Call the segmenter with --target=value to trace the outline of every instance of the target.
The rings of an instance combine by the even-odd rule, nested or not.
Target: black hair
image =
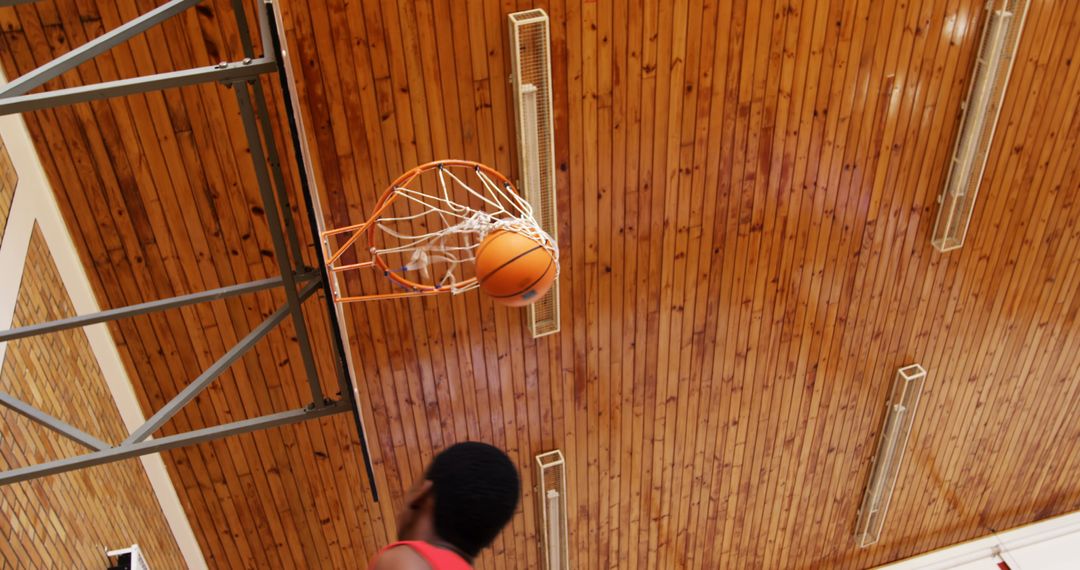
[[[519,499],[520,483],[516,467],[504,452],[488,444],[476,442],[462,442],[445,449],[435,457],[428,469],[426,477],[433,482],[435,529],[439,536],[473,557],[492,542],[512,517]]]

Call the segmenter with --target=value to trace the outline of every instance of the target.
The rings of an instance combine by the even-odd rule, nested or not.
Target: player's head
[[[406,497],[406,511],[399,516],[398,525],[399,536],[405,538],[419,525],[430,525],[435,534],[470,556],[474,556],[491,543],[512,517],[517,505],[520,489],[518,472],[510,458],[502,451],[487,444],[476,442],[464,442],[453,445],[439,453],[428,467],[423,479],[415,484]]]

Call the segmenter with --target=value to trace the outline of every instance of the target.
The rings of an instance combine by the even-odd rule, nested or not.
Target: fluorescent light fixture
[[[538,474],[537,496],[541,555],[544,570],[565,570],[569,568],[568,530],[566,512],[566,478],[564,457],[559,449],[535,456]]]
[[[886,514],[896,482],[926,375],[925,369],[918,363],[898,369],[887,405],[887,411],[876,454],[873,460],[870,477],[858,516],[855,535],[858,547],[866,547],[878,541],[882,530]]]
[[[520,190],[533,209],[534,216],[543,230],[558,242],[557,227],[554,145],[552,105],[549,18],[542,8],[513,13],[508,16],[510,28],[511,80],[514,97],[517,127]],[[545,296],[528,307],[529,325],[534,338],[560,331],[559,286],[557,281]]]
[[[944,188],[938,199],[940,206],[931,241],[933,246],[943,252],[961,247],[965,239],[989,152],[1015,56],[1029,0],[994,0],[989,6],[989,19],[983,30],[972,81],[964,107],[957,138]],[[1001,9],[993,9],[993,3],[1000,4]]]

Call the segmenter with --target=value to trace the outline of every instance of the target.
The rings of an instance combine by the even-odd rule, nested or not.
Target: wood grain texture
[[[282,5],[330,225],[362,220],[384,185],[409,166],[441,157],[472,158],[516,176],[505,15],[538,6],[551,15],[563,333],[533,341],[522,316],[476,294],[351,306],[348,313],[378,483],[389,500],[369,502],[352,425],[340,417],[170,453],[168,463],[209,561],[221,567],[287,567],[315,553],[328,568],[355,565],[393,537],[392,515],[404,489],[440,448],[461,439],[481,439],[506,448],[524,471],[526,488],[522,511],[479,565],[488,569],[537,565],[532,456],[558,446],[568,455],[572,559],[578,568],[866,567],[1079,508],[1080,308],[1080,114],[1080,6],[1070,1],[1033,0],[966,246],[945,256],[932,251],[929,238],[984,15],[982,0],[829,1],[647,0],[294,1]],[[28,121],[103,306],[113,306],[270,275],[275,267],[232,95],[222,87],[206,86],[31,114]],[[267,294],[123,322],[113,329],[146,409],[153,410],[281,301]],[[52,83],[70,85],[229,59],[239,53],[226,2],[210,2]],[[296,345],[287,329],[272,336],[165,429],[175,431],[305,403]],[[867,550],[856,550],[851,535],[895,369],[915,361],[928,369],[928,380],[882,540]],[[44,1],[0,12],[5,70],[13,76],[151,7],[154,1]],[[316,342],[326,346],[325,321],[309,306]],[[374,290],[384,285],[367,276],[349,286]]]

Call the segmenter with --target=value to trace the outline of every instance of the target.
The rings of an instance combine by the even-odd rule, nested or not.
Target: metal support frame
[[[127,445],[143,441],[162,426],[233,363],[242,356],[273,329],[305,299],[317,290],[318,283],[307,285],[302,292],[299,300],[295,302],[291,300],[268,317],[209,367],[140,427],[133,432],[121,445]],[[320,398],[314,398],[314,407],[319,408],[326,406]]]
[[[28,337],[101,323],[158,311],[222,299],[242,294],[265,290],[281,286],[282,281],[279,276],[215,289],[192,294],[173,297],[90,314],[72,317],[0,331],[0,342],[6,342]],[[304,282],[320,277],[316,271],[297,275],[297,280]]]
[[[289,308],[300,346],[309,348],[301,351],[304,367],[307,374],[313,399],[317,407],[324,405],[322,393],[313,356],[311,352],[304,315],[297,294],[291,268],[290,256],[279,220],[278,204],[274,196],[263,148],[259,135],[257,123],[246,83],[234,86],[251,153],[260,192],[264,205],[264,210],[268,220],[277,263],[282,274]]]
[[[0,392],[0,404],[11,409],[40,424],[86,447],[96,450],[103,450],[110,447],[100,440],[18,399],[4,392]]]
[[[276,70],[278,64],[272,59],[260,58],[220,64],[179,71],[162,73],[130,79],[124,79],[39,93],[0,98],[0,115],[19,113],[77,103],[218,81],[248,80]]]
[[[22,95],[73,68],[118,45],[196,4],[203,0],[172,0],[167,3],[128,22],[66,53],[10,82],[0,89],[0,97]]]
[[[34,479],[45,476],[140,456],[185,446],[214,440],[233,435],[280,426],[349,411],[349,404],[343,400],[332,405],[316,409],[310,408],[296,409],[168,436],[130,445],[118,446],[79,456],[62,459],[30,467],[11,469],[0,474],[0,484],[7,484]]]
[[[276,71],[284,87],[285,78],[278,59],[280,47],[270,16],[271,0],[263,0],[266,8],[257,12],[262,47],[262,56],[256,56],[242,0],[231,0],[244,54],[242,61],[31,94],[26,93],[67,71],[196,4],[202,0],[173,0],[84,44],[0,88],[0,115],[16,113],[209,82],[219,82],[234,88],[280,276],[63,319],[0,331],[0,343],[266,290],[283,290],[287,302],[246,335],[120,444],[112,446],[11,395],[0,392],[0,404],[93,451],[87,454],[0,472],[0,485],[13,483],[245,433],[339,413],[352,411],[361,440],[366,441],[345,368],[345,344],[339,332],[331,299],[327,299],[340,396],[336,401],[323,396],[302,304],[321,288],[328,296],[326,267],[322,256],[316,247],[317,269],[307,268],[289,201],[264,91],[259,76]],[[287,318],[293,322],[311,399],[306,407],[154,439],[152,435],[275,327]],[[373,497],[378,500],[372,465],[366,446],[361,446]],[[300,139],[291,109],[287,113],[293,145]],[[301,172],[301,192],[313,217],[305,174]],[[0,7],[26,3],[34,0],[0,0]]]

